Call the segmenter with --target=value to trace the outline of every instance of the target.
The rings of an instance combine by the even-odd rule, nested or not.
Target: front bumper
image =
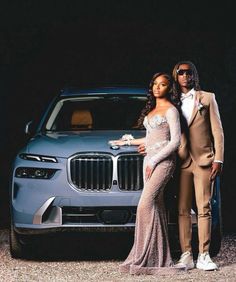
[[[68,163],[68,159],[59,159],[59,163],[39,163],[42,168],[48,168],[57,170],[51,179],[37,179],[21,178],[16,176],[15,172],[18,167],[23,167],[30,166],[35,167],[40,165],[32,160],[31,162],[16,158],[15,167],[13,174],[11,189],[11,210],[12,222],[17,233],[45,233],[68,229],[81,230],[96,230],[100,229],[111,230],[122,230],[131,229],[134,227],[136,215],[136,208],[142,191],[121,191],[118,186],[117,181],[114,183],[109,191],[81,191],[75,188],[68,179],[67,167]]]

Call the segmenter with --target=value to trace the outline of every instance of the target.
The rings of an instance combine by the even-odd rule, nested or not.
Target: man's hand
[[[143,143],[139,145],[138,148],[138,152],[143,155],[146,155],[146,148],[144,143]]]
[[[222,163],[217,162],[213,162],[212,164],[210,177],[210,181],[213,181],[218,174],[219,176],[222,172]]]

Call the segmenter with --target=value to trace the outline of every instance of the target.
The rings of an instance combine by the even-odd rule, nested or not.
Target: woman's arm
[[[166,118],[169,125],[170,131],[170,138],[169,143],[158,152],[158,153],[151,157],[148,163],[149,168],[153,168],[160,162],[166,158],[172,153],[177,150],[180,144],[181,133],[180,124],[179,113],[177,109],[175,108],[170,108],[166,114]]]

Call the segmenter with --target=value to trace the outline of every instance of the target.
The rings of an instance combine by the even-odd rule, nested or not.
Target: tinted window
[[[54,109],[51,113],[46,124],[46,130],[59,131],[84,130],[101,130],[134,129],[137,127],[137,121],[146,102],[146,96],[140,96],[120,95],[112,96],[107,97],[100,96],[94,97],[67,98],[60,101],[55,105]]]

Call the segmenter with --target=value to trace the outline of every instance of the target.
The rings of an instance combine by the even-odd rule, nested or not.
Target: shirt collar
[[[186,93],[181,93],[181,100],[185,100],[184,99],[189,97],[193,98],[194,97],[196,92],[194,88],[191,89],[191,90]]]

